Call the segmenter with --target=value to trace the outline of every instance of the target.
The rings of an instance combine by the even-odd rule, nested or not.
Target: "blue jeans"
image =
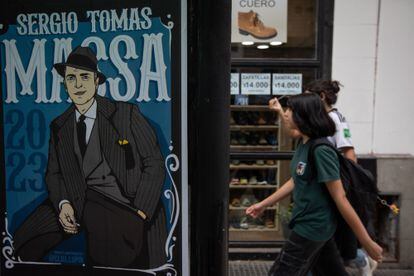
[[[336,254],[336,261],[318,268],[318,273],[322,273],[319,275],[334,275],[343,276],[348,275],[345,270],[342,261],[336,248],[335,242],[331,239],[327,241],[311,241],[299,235],[293,231],[284,245],[281,252],[269,271],[269,276],[305,276],[315,265],[318,258],[321,253],[326,254]]]
[[[355,259],[351,260],[350,263],[354,263],[357,268],[362,268],[366,266],[367,265],[367,261],[366,259],[367,255],[362,249],[358,249],[357,251],[357,255]]]

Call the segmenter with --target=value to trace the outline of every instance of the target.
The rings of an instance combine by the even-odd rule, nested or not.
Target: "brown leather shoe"
[[[258,14],[252,11],[246,12],[238,12],[238,23],[239,33],[243,35],[251,35],[256,38],[261,39],[268,39],[276,36],[278,31],[274,28],[265,26],[259,18]]]

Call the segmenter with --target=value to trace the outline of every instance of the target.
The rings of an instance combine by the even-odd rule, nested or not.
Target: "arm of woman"
[[[291,178],[272,194],[263,200],[249,207],[246,211],[246,215],[249,215],[255,218],[261,215],[266,208],[266,207],[271,206],[275,204],[286,197],[293,191],[294,187],[294,182],[292,178]]]
[[[349,159],[355,162],[356,164],[357,162],[357,160],[354,148],[352,147],[345,147],[340,149],[344,156]]]
[[[294,138],[298,138],[300,137],[300,133],[298,130],[292,129],[289,126],[286,121],[284,111],[280,103],[276,97],[269,100],[269,109],[270,109],[276,112],[280,118],[283,126],[285,130],[289,132],[289,136],[293,137]]]
[[[326,182],[326,186],[338,209],[344,219],[350,227],[358,239],[361,244],[367,252],[370,257],[376,261],[381,262],[382,258],[382,249],[376,242],[372,240],[361,221],[357,214],[348,200],[341,181],[339,180],[332,181]]]

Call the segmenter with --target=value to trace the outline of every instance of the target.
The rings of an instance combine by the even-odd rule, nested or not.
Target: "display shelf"
[[[279,125],[230,125],[230,131],[268,131],[277,130],[279,129]]]
[[[276,145],[230,145],[230,151],[234,152],[241,151],[248,151],[246,152],[255,151],[261,151],[265,152],[272,151],[277,151],[279,147]]]
[[[263,111],[274,112],[274,111],[270,109],[268,105],[230,105],[230,110],[233,111]]]
[[[264,231],[260,231],[255,229],[239,231],[229,231],[229,242],[240,241],[252,243],[256,241],[257,241],[262,243],[266,241],[273,242],[277,240],[283,240],[283,233],[284,232],[279,229],[273,229],[275,228],[268,230]]]
[[[229,208],[229,210],[245,210],[251,206],[245,206],[235,207],[230,205]],[[266,207],[265,211],[266,210],[277,210],[277,207],[275,206],[271,206],[273,207]]]
[[[256,184],[256,185],[243,184],[239,184],[237,185],[230,185],[228,186],[232,189],[245,189],[249,188],[256,189],[276,189],[279,187],[276,185],[270,185],[268,184],[264,185],[260,185]]]
[[[270,184],[228,184],[232,198],[241,198],[243,194],[251,194],[259,201],[276,190],[280,181],[280,161],[274,159],[274,164],[265,164],[270,160],[267,158],[260,158],[261,153],[277,152],[280,148],[278,144],[270,144],[280,142],[280,133],[282,130],[280,126],[280,120],[277,115],[266,105],[231,105],[231,122],[230,126],[231,138],[230,153],[256,153],[250,160],[241,158],[238,162],[232,162],[229,166],[230,173],[233,178],[245,178],[250,179],[251,176],[255,176],[261,180],[267,180]],[[278,238],[280,234],[279,232],[278,205],[265,208],[266,216],[274,222],[274,228],[265,227],[261,227],[249,225],[249,229],[242,229],[233,225],[229,225],[229,239],[233,241],[260,241],[273,240]],[[236,217],[239,221],[245,214],[245,210],[250,206],[243,206],[240,204],[238,208],[229,203],[229,215]],[[257,160],[261,160],[262,165],[256,164]],[[263,143],[263,138],[266,139],[264,144],[258,144],[259,141]],[[238,144],[241,140],[245,144]]]
[[[273,232],[276,231],[275,227],[271,228],[264,226],[264,228],[261,228],[257,227],[245,229],[231,227],[230,226],[229,231],[238,232],[251,232],[256,231],[260,232],[271,231]]]
[[[278,165],[243,165],[232,165],[231,163],[230,168],[232,170],[262,170],[273,169],[277,169],[278,167]]]

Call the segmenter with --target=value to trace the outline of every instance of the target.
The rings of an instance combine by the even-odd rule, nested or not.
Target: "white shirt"
[[[327,113],[329,114],[329,115],[335,123],[336,129],[334,136],[327,137],[330,142],[337,148],[339,149],[349,147],[353,147],[350,130],[345,118],[342,114],[335,109],[333,109]]]
[[[88,144],[91,134],[96,118],[97,112],[97,103],[95,99],[94,98],[94,102],[84,115],[86,117],[84,121],[86,125],[86,144]],[[75,114],[76,118],[76,122],[79,122],[79,118],[81,115],[81,114],[76,108]]]

